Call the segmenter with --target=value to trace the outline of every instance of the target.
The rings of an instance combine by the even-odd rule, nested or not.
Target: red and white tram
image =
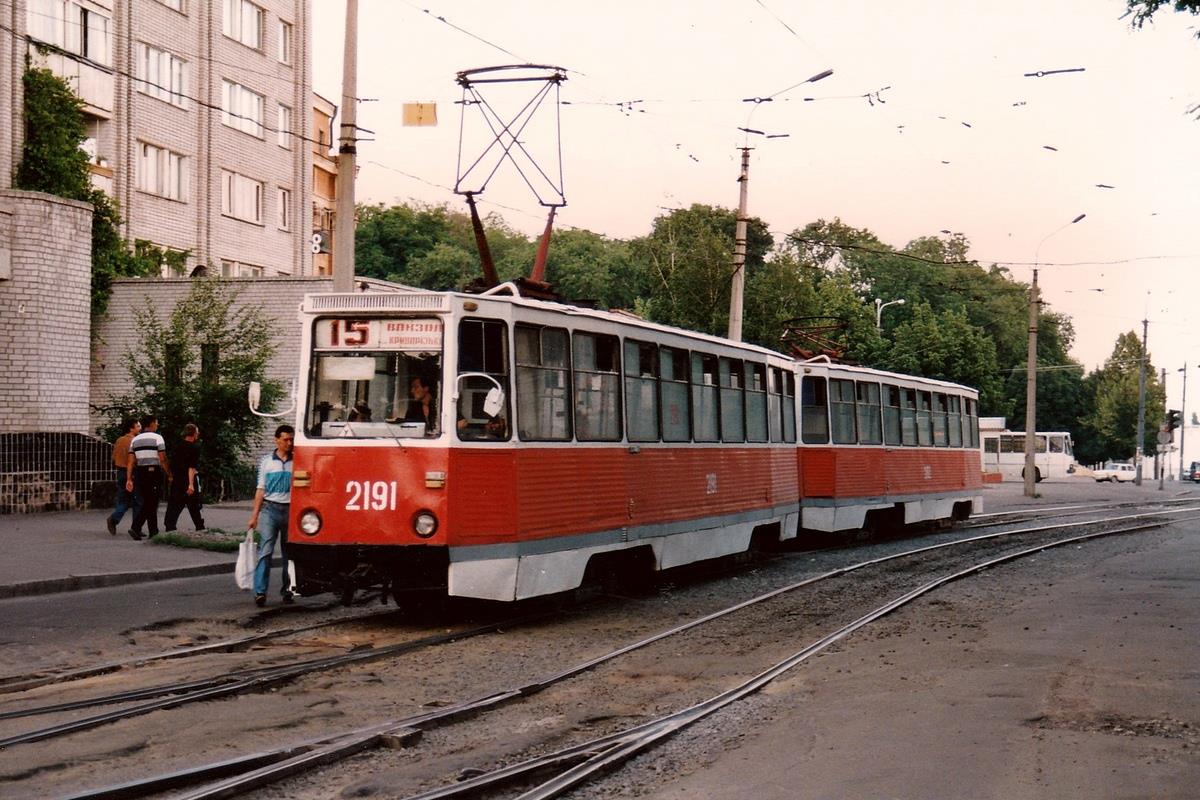
[[[424,292],[309,295],[302,306],[302,351],[289,543],[301,593],[382,585],[393,591],[432,587],[459,596],[511,601],[580,587],[590,564],[604,563],[658,570],[745,551],[755,537],[784,541],[808,530],[832,531],[965,518],[982,506],[976,391],[963,386],[815,360],[802,362],[759,347],[650,323],[631,316],[521,297],[507,284],[482,295]]]

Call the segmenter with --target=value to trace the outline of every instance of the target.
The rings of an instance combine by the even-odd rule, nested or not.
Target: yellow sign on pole
[[[404,103],[403,108],[403,126],[437,126],[437,112],[436,103]]]

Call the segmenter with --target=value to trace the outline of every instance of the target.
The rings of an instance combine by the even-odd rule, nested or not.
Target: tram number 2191
[[[348,481],[346,485],[346,492],[348,498],[345,508],[349,511],[388,510],[395,510],[397,501],[397,482]]]

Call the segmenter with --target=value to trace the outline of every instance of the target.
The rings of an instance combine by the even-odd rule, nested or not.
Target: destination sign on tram
[[[348,319],[337,318],[317,320],[313,345],[318,349],[348,350],[377,349],[412,351],[440,350],[442,346],[442,322],[437,319]]]

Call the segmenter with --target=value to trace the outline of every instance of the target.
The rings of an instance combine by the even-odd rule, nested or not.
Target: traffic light
[[[1181,423],[1181,412],[1173,409],[1167,411],[1166,420],[1166,428],[1168,431],[1172,431],[1180,427]]]

